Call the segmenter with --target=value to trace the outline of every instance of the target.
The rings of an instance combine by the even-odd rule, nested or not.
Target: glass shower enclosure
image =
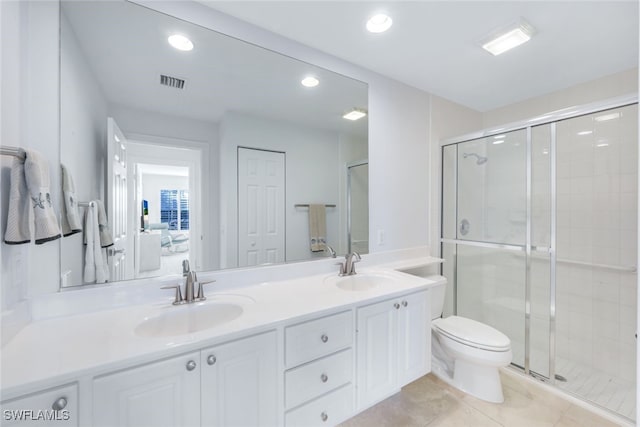
[[[514,356],[512,364],[529,374],[629,419],[635,419],[637,276],[637,196],[638,122],[637,99],[623,99],[602,107],[589,106],[567,113],[538,118],[502,131],[490,131],[442,143],[442,256],[445,260],[442,273],[449,280],[450,312],[488,324],[510,336]]]

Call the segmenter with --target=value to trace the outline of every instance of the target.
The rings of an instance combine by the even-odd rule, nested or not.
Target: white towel
[[[61,237],[60,229],[53,206],[50,190],[50,179],[48,162],[39,152],[32,150],[25,150],[26,158],[23,165],[21,161],[14,161],[12,166],[10,198],[7,228],[5,235],[5,241],[9,244],[27,243],[31,241],[31,235],[29,230],[28,199],[32,201],[34,225],[35,243],[40,244],[57,239]]]
[[[72,177],[65,165],[61,164],[62,172],[62,185],[64,202],[62,205],[62,212],[61,216],[62,232],[65,237],[78,233],[82,231],[82,224],[81,224],[78,210],[78,206],[75,194],[75,185]]]
[[[309,222],[310,244],[310,248],[311,252],[320,252],[325,250],[326,246],[326,209],[324,204],[309,204]]]
[[[98,216],[99,236],[101,248],[105,248],[114,245],[113,239],[110,228],[108,224],[107,216],[105,210],[104,203],[100,200],[96,200]]]
[[[5,243],[10,244],[18,244],[29,243],[31,240],[31,235],[29,227],[29,213],[30,200],[25,178],[24,169],[24,163],[22,159],[15,157],[12,163],[10,182],[10,192],[8,206],[8,211],[7,226],[4,239]]]
[[[34,225],[35,243],[40,244],[60,238],[61,234],[59,225],[53,207],[50,190],[50,185],[49,166],[46,158],[36,151],[30,150],[26,150],[26,158],[24,168],[24,173],[27,186],[33,204],[34,214]]]
[[[100,247],[100,235],[98,221],[98,208],[96,202],[90,202],[85,212],[84,236],[86,245],[85,252],[84,279],[84,283],[105,283],[109,276],[106,249]]]

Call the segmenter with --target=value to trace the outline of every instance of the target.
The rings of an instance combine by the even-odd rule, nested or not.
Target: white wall
[[[99,85],[82,51],[75,35],[63,14],[61,18],[63,22],[61,29],[61,42],[64,47],[61,51],[60,60],[61,74],[60,91],[66,95],[60,99],[61,142],[60,157],[74,181],[76,193],[76,200],[83,202],[99,199],[104,201],[105,187],[105,166],[103,160],[106,156],[107,108],[107,103]],[[84,253],[83,232],[62,238],[60,256],[61,270],[68,284],[75,285],[82,283]],[[80,209],[80,214],[84,215],[84,209]]]
[[[339,142],[338,133],[331,131],[313,129],[298,125],[235,113],[226,113],[221,122],[220,145],[221,149],[220,160],[221,228],[220,232],[222,252],[227,257],[221,266],[226,267],[237,266],[238,219],[237,206],[237,147],[253,148],[286,153],[286,189],[285,200],[286,252],[285,259],[292,261],[311,258],[312,254],[309,249],[308,210],[295,208],[294,204],[320,203],[342,205],[338,199],[339,192]],[[338,208],[326,210],[327,243],[334,246],[338,242],[339,226]]]

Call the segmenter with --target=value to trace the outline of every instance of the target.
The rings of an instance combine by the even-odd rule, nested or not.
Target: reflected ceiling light
[[[582,136],[589,135],[593,133],[593,131],[589,130],[587,131],[581,131],[577,133],[577,135]]]
[[[349,120],[353,121],[357,120],[366,116],[367,114],[366,110],[357,108],[354,108],[353,110],[343,115],[343,118]]]
[[[520,45],[530,40],[531,36],[535,33],[535,30],[528,22],[521,18],[520,17],[517,21],[507,26],[501,28],[495,31],[486,37],[480,42],[483,49],[496,56]]]
[[[500,134],[502,135],[498,135],[494,136],[494,139],[502,139],[506,138],[506,135],[504,134]]]
[[[319,80],[316,78],[312,76],[306,76],[301,82],[302,85],[306,87],[315,87],[319,84]]]
[[[618,112],[614,113],[612,113],[599,116],[595,117],[594,120],[598,122],[606,121],[610,120],[617,119],[620,117],[620,113]]]
[[[366,24],[367,30],[372,33],[381,33],[387,31],[392,25],[392,19],[388,15],[382,14],[376,14],[369,19]]]
[[[194,46],[190,39],[185,36],[179,34],[175,34],[168,37],[168,41],[170,45],[179,50],[184,51],[191,51]]]
[[[596,147],[604,147],[609,146],[609,144],[604,142],[602,143],[596,144]]]
[[[503,139],[498,139],[500,140],[495,140],[491,143],[494,145],[503,144],[501,143],[507,142]]]

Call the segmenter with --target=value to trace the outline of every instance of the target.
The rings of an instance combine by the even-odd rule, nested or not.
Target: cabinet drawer
[[[285,374],[286,408],[291,408],[296,406],[348,383],[352,382],[353,374],[353,351],[350,349],[343,351],[288,371]]]
[[[351,346],[353,338],[353,316],[351,311],[344,312],[303,323],[285,328],[285,361],[287,367],[292,367],[297,365],[332,353],[344,348]]]
[[[79,426],[78,399],[78,392],[76,384],[71,384],[11,400],[2,402],[2,426],[43,426],[47,425],[64,426]]]
[[[285,415],[285,423],[287,427],[300,426],[308,427],[319,426],[330,426],[338,424],[348,418],[353,414],[354,402],[353,384],[349,384],[329,394],[308,403],[296,409],[289,412]]]

